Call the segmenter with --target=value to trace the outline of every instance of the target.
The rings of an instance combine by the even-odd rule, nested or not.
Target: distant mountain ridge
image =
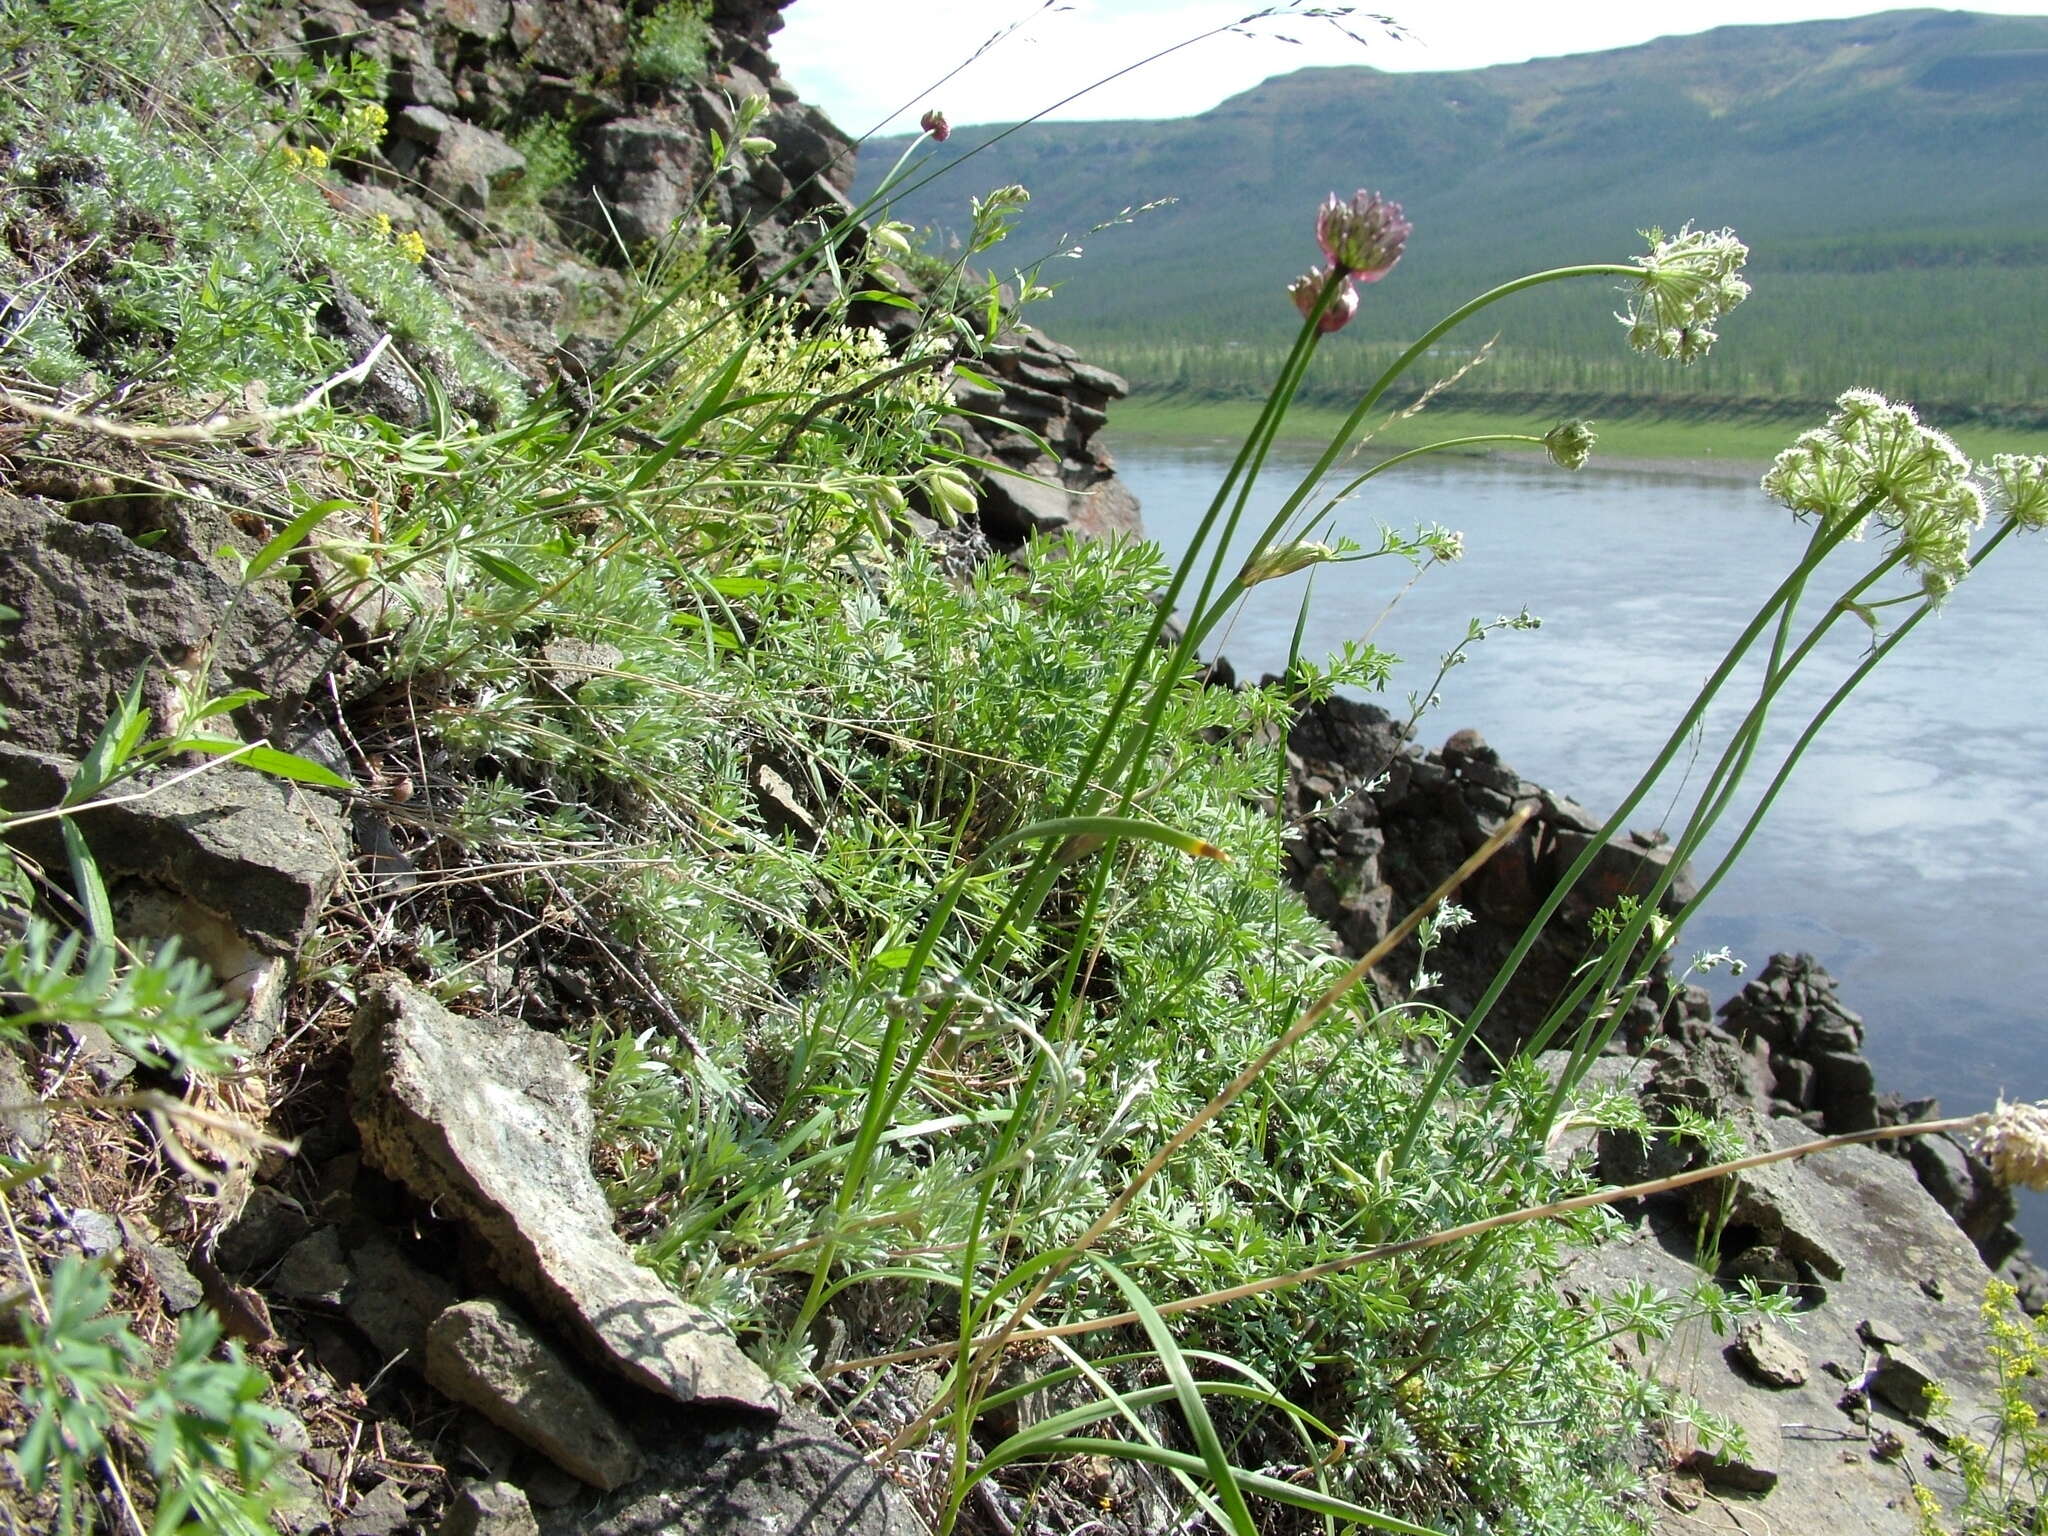
[[[1037,124],[1018,130],[894,208],[895,216],[942,230],[964,226],[967,196],[1010,181],[1029,187],[1033,201],[995,260],[1013,267],[1078,240],[1084,258],[1050,263],[1043,276],[1062,288],[1045,321],[1076,341],[1113,352],[1274,342],[1294,319],[1277,289],[1312,262],[1311,208],[1326,191],[1370,187],[1402,201],[1417,228],[1404,264],[1368,297],[1373,335],[1411,335],[1480,287],[1540,266],[1632,255],[1642,226],[1733,225],[1753,247],[1757,297],[1727,323],[1730,356],[1696,369],[1685,386],[1739,394],[1818,395],[1853,379],[2023,409],[2048,400],[2039,320],[2048,313],[2048,19],[1914,9],[1843,21],[1733,27],[1621,49],[1468,71],[1393,74],[1366,66],[1312,67],[1274,78],[1196,117],[1171,121]],[[1588,387],[1608,387],[1612,307],[1583,293],[1543,297],[1505,316],[1510,362],[1577,360]],[[930,163],[959,161],[1002,129],[959,128]],[[863,151],[860,190],[868,190],[904,147],[900,138]],[[1084,234],[1131,205],[1177,198],[1124,227]]]

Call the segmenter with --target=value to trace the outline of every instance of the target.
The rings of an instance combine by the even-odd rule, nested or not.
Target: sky
[[[850,134],[911,128],[926,107],[942,109],[954,124],[1017,121],[1175,43],[1238,21],[1261,7],[1260,0],[790,0],[771,50],[789,83]],[[1402,33],[1397,39],[1364,7],[1282,0],[1265,19],[1199,41],[1096,88],[1049,115],[1067,120],[1168,117],[1196,114],[1270,76],[1313,65],[1366,64],[1389,70],[1452,70],[1633,45],[1674,32],[1698,32],[1718,26],[1847,17],[1895,7],[1860,0],[1700,0],[1673,8],[1628,0],[1377,0]],[[1983,0],[1968,9],[2026,15],[2048,11],[2048,0]],[[1314,10],[1351,12],[1343,19],[1305,14]]]

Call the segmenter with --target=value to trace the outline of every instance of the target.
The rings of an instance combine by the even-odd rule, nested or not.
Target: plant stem
[[[1858,1131],[1757,1154],[1624,1187],[1610,1188],[1499,1214],[1399,1242],[1380,1245],[1285,1274],[1157,1305],[1159,1315],[1179,1315],[1292,1288],[1372,1263],[1390,1260],[1519,1224],[1558,1217],[1627,1200],[1645,1198],[1756,1168],[1849,1146],[1979,1128],[1989,1120],[1988,1113]],[[1140,1322],[1137,1312],[1125,1312],[1058,1325],[1018,1329],[988,1340],[1012,1345],[1079,1336]],[[933,1357],[957,1347],[949,1343],[840,1363],[821,1372],[825,1377]]]

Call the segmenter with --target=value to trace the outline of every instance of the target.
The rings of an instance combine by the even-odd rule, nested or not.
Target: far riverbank
[[[1587,468],[1751,481],[1814,420],[1660,416],[1645,414],[1596,420],[1597,446]],[[1259,401],[1201,399],[1140,392],[1117,404],[1108,433],[1111,442],[1214,446],[1241,442],[1259,414]],[[1375,412],[1369,452],[1374,459],[1447,439],[1502,433],[1540,433],[1555,423],[1518,412],[1432,408],[1411,418],[1387,420],[1391,412]],[[1953,432],[1960,447],[1980,461],[2000,453],[2048,453],[2048,433],[1968,425]],[[1279,434],[1283,442],[1324,444],[1342,426],[1346,413],[1329,407],[1302,404],[1291,411]],[[1489,445],[1448,451],[1471,456],[1541,458],[1541,448]]]

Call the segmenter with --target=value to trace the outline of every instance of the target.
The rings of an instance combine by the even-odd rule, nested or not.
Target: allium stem
[[[1522,934],[1451,1041],[1443,1047],[1440,1060],[1411,1111],[1408,1124],[1393,1154],[1395,1167],[1405,1164],[1435,1103],[1455,1070],[1465,1049],[1506,990],[1552,916],[1593,863],[1606,841],[1620,830],[1679,751],[1721,687],[1766,628],[1802,586],[1813,569],[1847,536],[1853,524],[1845,521],[1820,527],[1804,558],[1765,601],[1698,693],[1658,754],[1631,791],[1585,847],[1527,923]]]

